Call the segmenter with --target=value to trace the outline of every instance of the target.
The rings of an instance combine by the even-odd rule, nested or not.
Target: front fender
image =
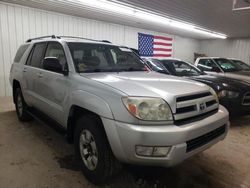
[[[94,94],[81,90],[76,90],[78,91],[74,91],[71,95],[71,104],[68,108],[67,110],[67,114],[69,114],[70,109],[72,105],[76,105],[92,112],[100,116],[100,117],[104,117],[110,119],[114,119],[114,116],[108,104],[105,100],[98,96]]]

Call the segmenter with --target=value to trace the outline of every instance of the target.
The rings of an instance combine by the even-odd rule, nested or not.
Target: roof
[[[220,58],[227,59],[229,58],[219,57],[199,57],[196,59],[219,59]]]

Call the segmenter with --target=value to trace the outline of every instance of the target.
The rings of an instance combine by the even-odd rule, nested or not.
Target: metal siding
[[[5,75],[4,66],[3,51],[3,46],[2,35],[2,31],[1,27],[2,28],[1,13],[3,9],[3,7],[0,3],[0,96],[4,96],[6,95],[5,88]]]
[[[70,35],[98,39],[104,39],[109,40],[114,43],[136,48],[138,47],[137,40],[137,33],[140,32],[148,33],[156,35],[170,36],[174,38],[174,57],[190,61],[193,61],[193,53],[197,51],[198,41],[196,40],[183,38],[152,31],[121,25],[93,20],[53,12],[11,4],[1,3],[0,1],[0,96],[8,96],[12,94],[9,82],[9,73],[12,61],[13,61],[17,48],[29,38],[47,35]]]
[[[217,40],[202,40],[200,43],[200,53],[204,53],[205,54],[208,56],[213,56],[224,57],[241,59],[243,61],[249,64],[250,64],[250,40],[249,38],[247,39],[237,39]]]
[[[193,63],[194,59],[194,53],[196,53],[200,51],[199,46],[199,41],[195,40],[196,39],[182,38],[177,36],[175,37],[174,50],[174,57],[185,60],[191,63]]]

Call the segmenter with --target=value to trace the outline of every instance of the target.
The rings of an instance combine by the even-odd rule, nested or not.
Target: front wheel
[[[102,123],[100,119],[94,115],[90,114],[80,118],[77,122],[74,137],[76,155],[80,159],[83,172],[87,179],[96,184],[99,184],[104,182],[119,172],[121,166],[119,162],[115,158],[112,152],[107,139],[101,123]]]
[[[17,88],[15,92],[15,97],[14,95],[15,102],[15,106],[17,115],[19,120],[22,121],[28,121],[32,119],[32,118],[28,113],[27,109],[28,107],[24,100],[21,89],[19,88]]]

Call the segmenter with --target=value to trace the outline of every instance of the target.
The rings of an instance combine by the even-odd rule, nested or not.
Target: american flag
[[[147,34],[142,33],[138,33],[138,49],[140,56],[147,57],[171,57],[172,55],[173,47],[173,39],[169,37],[158,36]]]

